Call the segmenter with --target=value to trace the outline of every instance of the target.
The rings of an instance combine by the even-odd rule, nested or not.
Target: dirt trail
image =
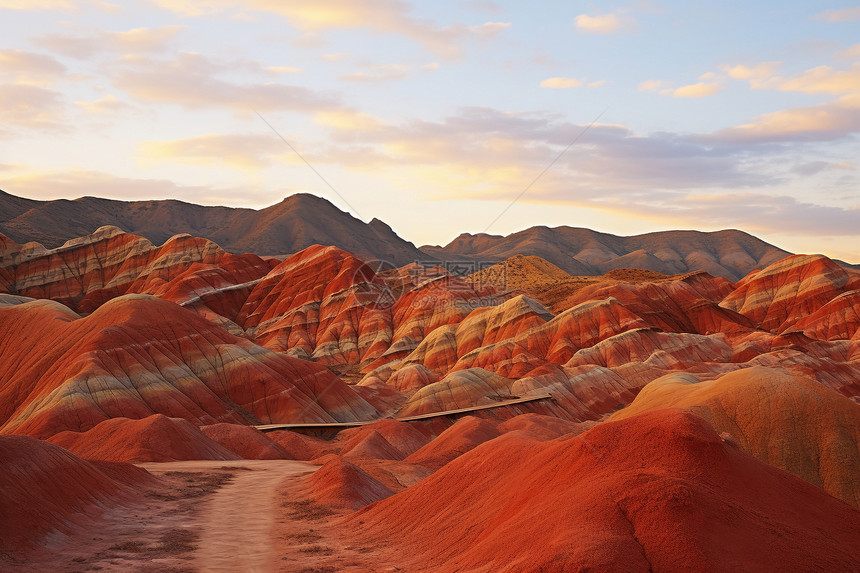
[[[202,573],[237,572],[267,572],[273,570],[276,559],[274,538],[277,509],[276,499],[278,487],[286,478],[314,472],[318,467],[303,462],[284,460],[244,460],[227,462],[177,462],[166,464],[143,464],[152,473],[172,471],[187,472],[205,472],[219,469],[233,473],[232,480],[206,498],[194,519],[199,539],[191,567]]]
[[[279,543],[278,519],[281,509],[278,489],[282,482],[316,470],[317,466],[290,460],[241,460],[237,461],[192,461],[138,464],[160,479],[160,484],[142,490],[140,498],[105,507],[101,515],[71,535],[55,535],[46,540],[46,547],[29,555],[24,562],[12,563],[0,562],[0,570],[28,572],[78,573],[92,571],[152,572],[167,573],[269,572],[278,570],[281,565],[277,552]]]

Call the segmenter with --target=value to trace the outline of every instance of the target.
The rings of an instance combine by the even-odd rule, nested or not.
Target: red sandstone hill
[[[622,237],[581,228],[537,226],[506,236],[464,233],[445,246],[421,246],[423,251],[443,261],[470,260],[484,263],[501,261],[516,255],[535,255],[573,275],[601,275],[614,269],[626,268],[651,270],[666,274],[677,274],[701,270],[736,281],[753,270],[762,268],[788,255],[785,251],[737,229],[714,232],[684,231],[666,231],[627,237]]]
[[[64,430],[85,431],[106,420],[121,417],[139,419],[159,413],[188,420],[199,426],[223,422],[250,424],[277,422],[326,422],[368,419],[377,411],[323,366],[270,351],[231,335],[218,326],[173,303],[146,295],[125,295],[105,304],[84,319],[54,301],[35,301],[0,308],[0,380],[0,432],[47,437]]]
[[[126,292],[147,292],[175,302],[238,337],[291,356],[321,362],[353,382],[364,376],[357,391],[385,413],[421,413],[491,403],[506,397],[551,392],[556,400],[532,405],[526,410],[592,421],[630,402],[643,385],[674,370],[714,376],[742,367],[778,364],[798,374],[812,373],[816,380],[849,396],[860,393],[856,372],[860,349],[848,340],[856,337],[860,323],[852,302],[860,276],[822,257],[790,256],[735,284],[703,272],[671,277],[640,272],[593,279],[554,299],[554,313],[532,298],[498,293],[491,285],[450,276],[444,269],[426,269],[413,265],[380,274],[356,256],[335,247],[312,246],[275,265],[252,255],[232,256],[208,241],[184,236],[156,248],[144,239],[107,228],[53,251],[4,242],[0,267],[7,279],[5,306],[27,301],[19,296],[51,297],[98,316],[105,301]],[[533,273],[543,282],[564,281],[560,270],[533,258],[520,257],[515,269],[525,282]],[[175,338],[175,331],[156,324],[158,336]],[[206,424],[238,418],[205,418],[188,414]],[[224,377],[223,366],[215,363],[209,377]],[[149,329],[142,314],[135,328]],[[151,408],[138,415],[145,416],[161,410]],[[272,405],[256,404],[257,411]]]
[[[720,438],[707,422],[695,415],[676,410],[666,410],[599,425],[578,437],[542,442],[511,433],[481,445],[405,491],[370,506],[348,518],[345,526],[363,543],[391,547],[401,558],[399,565],[413,571],[452,571],[510,572],[594,570],[652,571],[805,570],[850,571],[860,568],[860,511],[783,471],[767,465]]]
[[[857,446],[860,441],[860,404],[806,377],[789,374],[782,369],[754,367],[730,373],[713,380],[701,381],[689,374],[671,374],[647,384],[629,406],[611,416],[610,420],[622,420],[647,411],[671,408],[691,409],[711,423],[715,430],[764,462],[785,470],[823,489],[832,495],[856,507],[860,505],[860,453]]]
[[[303,193],[290,196],[279,203],[261,210],[202,206],[174,200],[152,201],[120,201],[86,196],[75,200],[37,201],[14,196],[0,191],[0,232],[19,243],[36,241],[50,248],[58,247],[70,239],[87,235],[104,226],[115,226],[159,244],[178,234],[186,233],[214,241],[231,253],[254,253],[260,255],[282,255],[294,253],[314,244],[335,245],[369,260],[377,259],[396,266],[427,258],[413,244],[401,238],[386,224],[376,219],[366,223],[339,209],[323,198]]]

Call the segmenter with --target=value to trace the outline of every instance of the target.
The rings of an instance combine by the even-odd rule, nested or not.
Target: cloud
[[[50,85],[65,74],[66,68],[60,62],[49,56],[21,50],[6,49],[8,50],[0,50],[0,81],[6,81],[18,84],[39,85]]]
[[[185,27],[170,25],[157,28],[137,28],[124,31],[114,32],[101,30],[80,34],[61,33],[44,35],[36,38],[34,42],[57,53],[81,59],[87,59],[99,53],[132,53],[137,54],[163,52]]]
[[[301,73],[303,70],[300,68],[292,66],[268,66],[264,68],[268,72],[276,75],[287,74]]]
[[[835,54],[836,58],[851,60],[860,60],[860,44],[855,44]]]
[[[477,26],[471,26],[467,29],[472,33],[479,37],[488,38],[492,37],[511,27],[511,22],[487,22]]]
[[[781,233],[790,228],[793,234],[811,236],[860,236],[860,226],[856,225],[860,217],[860,208],[847,208],[821,205],[802,201],[790,196],[748,193],[723,193],[702,196],[694,195],[674,197],[670,201],[645,196],[637,200],[607,203],[601,208],[618,213],[640,218],[645,217],[680,226],[698,228],[739,228],[758,233]]]
[[[676,89],[671,93],[676,97],[683,98],[698,98],[707,97],[718,93],[721,89],[720,83],[710,83],[700,82],[695,84],[683,86]]]
[[[17,84],[0,85],[0,125],[22,127],[43,130],[54,130],[63,129],[61,123],[64,109],[59,92],[35,85]]]
[[[369,72],[356,72],[339,76],[340,80],[355,82],[381,83],[391,81],[402,80],[408,77],[410,70],[408,66],[396,64],[389,64],[387,65],[376,65],[371,67]]]
[[[652,92],[664,95],[682,98],[699,98],[711,96],[721,91],[722,85],[718,82],[700,82],[675,88],[671,82],[660,80],[646,80],[637,85],[638,91]]]
[[[838,170],[855,170],[855,166],[848,162],[811,161],[795,165],[790,171],[799,175],[809,177],[825,171]]]
[[[431,52],[446,58],[458,58],[461,54],[459,43],[470,38],[484,38],[491,37],[508,27],[510,23],[490,22],[475,26],[456,25],[444,26],[430,20],[413,17],[409,3],[403,0],[329,0],[325,2],[314,0],[293,0],[286,2],[279,0],[152,0],[164,9],[185,15],[196,16],[231,11],[250,12],[254,11],[273,13],[281,16],[297,29],[308,34],[314,34],[325,30],[366,28],[378,33],[404,36],[418,43]]]
[[[91,114],[103,114],[119,112],[131,108],[128,104],[121,101],[112,94],[106,96],[94,101],[76,101],[75,105]]]
[[[117,13],[120,9],[120,5],[102,0],[0,0],[0,9],[24,11],[47,11],[76,12],[85,7],[93,7],[107,13]]]
[[[340,110],[320,111],[315,116],[315,122],[323,126],[337,130],[349,132],[351,131],[372,132],[379,130],[384,126],[383,122],[377,118],[371,115],[347,109],[338,109]]]
[[[860,20],[860,6],[856,6],[842,9],[827,10],[813,16],[814,19],[833,23]]]
[[[582,86],[582,82],[573,78],[559,77],[552,77],[544,80],[540,82],[540,86],[544,88],[570,88]]]
[[[152,162],[166,162],[213,167],[228,167],[245,170],[255,170],[270,165],[277,159],[284,161],[285,151],[282,142],[268,134],[206,134],[198,136],[170,141],[145,141],[140,143],[138,150],[138,157]]]
[[[829,66],[821,66],[807,70],[801,75],[782,80],[777,84],[776,88],[782,91],[792,91],[806,93],[823,93],[835,95],[849,93],[860,93],[860,63],[856,63],[850,70],[835,70]]]
[[[575,19],[575,25],[577,29],[585,33],[602,34],[612,34],[630,31],[635,27],[635,21],[621,10],[615,13],[592,16],[585,14],[578,15]]]
[[[171,180],[127,178],[101,172],[77,169],[49,171],[36,168],[31,168],[16,174],[4,176],[4,191],[34,199],[47,200],[93,196],[123,200],[138,200],[180,199],[200,204],[238,206],[246,206],[250,203],[269,204],[271,191],[256,192],[245,187],[219,187],[179,184]],[[24,166],[16,166],[20,171]]]
[[[640,91],[660,93],[660,94],[665,95],[671,94],[673,90],[670,83],[662,80],[647,80],[638,84],[637,89]]]
[[[262,112],[278,110],[289,111],[312,112],[340,107],[339,102],[332,96],[310,90],[306,88],[278,83],[237,83],[218,77],[236,69],[235,63],[217,61],[196,53],[180,53],[175,60],[157,60],[144,56],[128,56],[121,60],[119,69],[112,77],[113,85],[140,101],[147,102],[176,104],[187,108],[214,107],[246,112],[257,111]]]
[[[769,89],[773,88],[775,75],[781,62],[771,61],[760,63],[750,67],[745,65],[736,65],[734,66],[724,65],[719,68],[730,78],[741,80],[748,80],[752,89]]]
[[[748,123],[718,131],[704,138],[716,141],[736,142],[743,141],[755,142],[829,141],[843,138],[852,133],[860,131],[860,96],[853,95],[843,97],[833,102],[811,106],[787,109],[762,115]]]

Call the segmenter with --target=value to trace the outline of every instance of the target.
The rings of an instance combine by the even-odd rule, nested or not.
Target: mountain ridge
[[[538,256],[574,276],[598,276],[620,268],[642,269],[673,275],[702,270],[735,281],[792,253],[735,228],[712,232],[689,230],[661,231],[630,236],[620,236],[579,227],[538,225],[507,235],[462,233],[445,246],[429,245],[418,247],[397,235],[388,224],[375,217],[368,224],[337,207],[324,198],[305,193],[294,194],[273,205],[260,209],[198,205],[178,200],[123,201],[94,197],[42,201],[18,197],[0,190],[0,232],[17,243],[38,242],[50,249],[61,246],[65,241],[92,233],[98,228],[109,225],[143,237],[158,245],[181,232],[208,239],[233,254],[252,253],[263,256],[286,256],[315,244],[336,246],[367,261],[379,260],[396,267],[417,261],[425,265],[442,263],[495,264],[516,255]]]
[[[466,260],[483,263],[497,263],[518,254],[538,256],[572,275],[588,276],[599,275],[620,268],[632,268],[656,271],[665,274],[680,274],[701,270],[736,281],[753,270],[762,268],[792,253],[790,253],[743,231],[732,229],[710,232],[687,230],[661,231],[629,236],[620,236],[584,228],[565,226],[554,227],[536,226],[506,236],[463,233],[445,246],[423,245],[421,250],[443,261]]]
[[[399,266],[425,257],[414,245],[400,237],[387,225],[377,220],[366,223],[339,209],[324,198],[302,193],[290,196],[278,203],[262,209],[198,205],[174,199],[138,201],[124,201],[92,197],[43,201],[22,198],[0,191],[0,231],[17,243],[39,242],[49,249],[59,247],[67,240],[89,234],[103,226],[116,226],[127,232],[143,236],[154,244],[162,244],[174,235],[186,233],[214,241],[227,251],[235,254],[250,253],[275,256],[292,254],[314,244],[326,244],[338,246],[369,260],[377,259]]]

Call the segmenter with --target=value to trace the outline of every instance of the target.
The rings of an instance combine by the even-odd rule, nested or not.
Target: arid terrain
[[[46,245],[0,238],[0,569],[20,571],[158,571],[411,572],[860,570],[860,272],[821,255],[792,255],[738,232],[649,236],[641,253],[607,237],[565,266],[508,240],[480,237],[436,249],[440,265],[377,265],[378,247],[366,243],[360,253],[317,243],[279,253],[264,247],[225,250],[214,240],[181,233],[155,241],[105,225],[93,233]],[[462,253],[464,263],[488,253],[480,270],[456,274],[449,263]],[[51,205],[23,205],[14,223],[21,229]],[[555,249],[572,255],[573,231],[556,230]],[[588,271],[571,274],[575,260],[585,261]],[[518,239],[549,245],[528,233]]]

